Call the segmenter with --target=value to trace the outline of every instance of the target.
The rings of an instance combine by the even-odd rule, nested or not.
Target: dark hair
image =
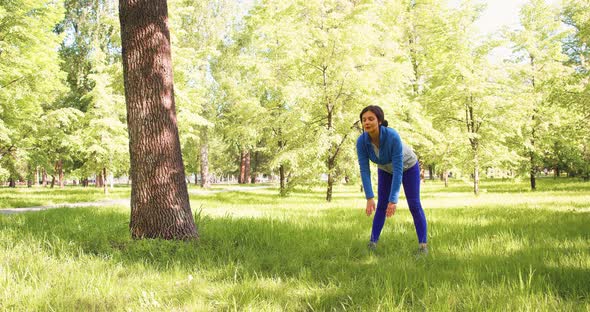
[[[384,113],[382,109],[379,106],[375,105],[369,105],[362,110],[359,116],[359,120],[360,119],[362,124],[362,115],[368,111],[370,111],[374,113],[381,124],[386,127],[388,126],[388,121],[384,119]]]

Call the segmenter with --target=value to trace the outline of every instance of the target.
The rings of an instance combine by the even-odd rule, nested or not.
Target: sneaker
[[[427,256],[429,252],[428,249],[428,247],[419,247],[415,255],[417,259],[422,258]]]
[[[370,241],[367,246],[367,248],[371,251],[376,251],[377,245],[377,243],[375,242]]]

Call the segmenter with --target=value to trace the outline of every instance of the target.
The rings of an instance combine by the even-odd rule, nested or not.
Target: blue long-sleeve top
[[[363,186],[367,200],[374,197],[370,175],[370,171],[369,160],[379,165],[384,165],[388,163],[392,163],[392,179],[391,190],[389,198],[389,202],[397,204],[402,180],[403,168],[403,145],[400,136],[394,129],[382,126],[380,126],[379,143],[379,155],[375,155],[369,134],[365,132],[358,137],[356,146],[358,159]]]

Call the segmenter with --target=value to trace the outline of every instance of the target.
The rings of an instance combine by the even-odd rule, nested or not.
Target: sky
[[[521,6],[529,1],[526,0],[489,0],[484,2],[486,2],[487,6],[480,19],[476,24],[480,30],[484,35],[493,33],[499,30],[502,26],[506,25],[510,28],[517,28],[519,25],[519,13]],[[561,2],[558,0],[546,0],[546,2],[556,6]],[[450,0],[450,3],[458,3],[460,0]]]
[[[488,5],[487,6],[479,20],[475,22],[477,27],[480,31],[482,36],[486,36],[496,33],[504,26],[508,26],[509,29],[515,29],[519,28],[519,12],[523,4],[528,3],[528,0],[481,0]],[[512,53],[508,47],[496,47],[489,56],[489,60],[493,63],[501,63],[503,59],[507,58]],[[452,7],[456,7],[462,0],[449,0],[449,5]],[[560,0],[544,0],[548,3],[555,6],[559,6]]]

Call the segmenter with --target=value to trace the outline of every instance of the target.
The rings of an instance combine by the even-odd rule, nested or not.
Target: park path
[[[0,215],[6,215],[18,213],[42,211],[45,210],[59,208],[76,208],[85,207],[104,206],[123,205],[130,206],[130,198],[125,199],[120,199],[104,200],[91,202],[64,203],[49,205],[18,208],[0,208]],[[239,186],[216,190],[189,190],[189,193],[195,195],[205,195],[224,192],[252,191],[262,189],[269,188],[272,186],[266,185],[261,186]]]

